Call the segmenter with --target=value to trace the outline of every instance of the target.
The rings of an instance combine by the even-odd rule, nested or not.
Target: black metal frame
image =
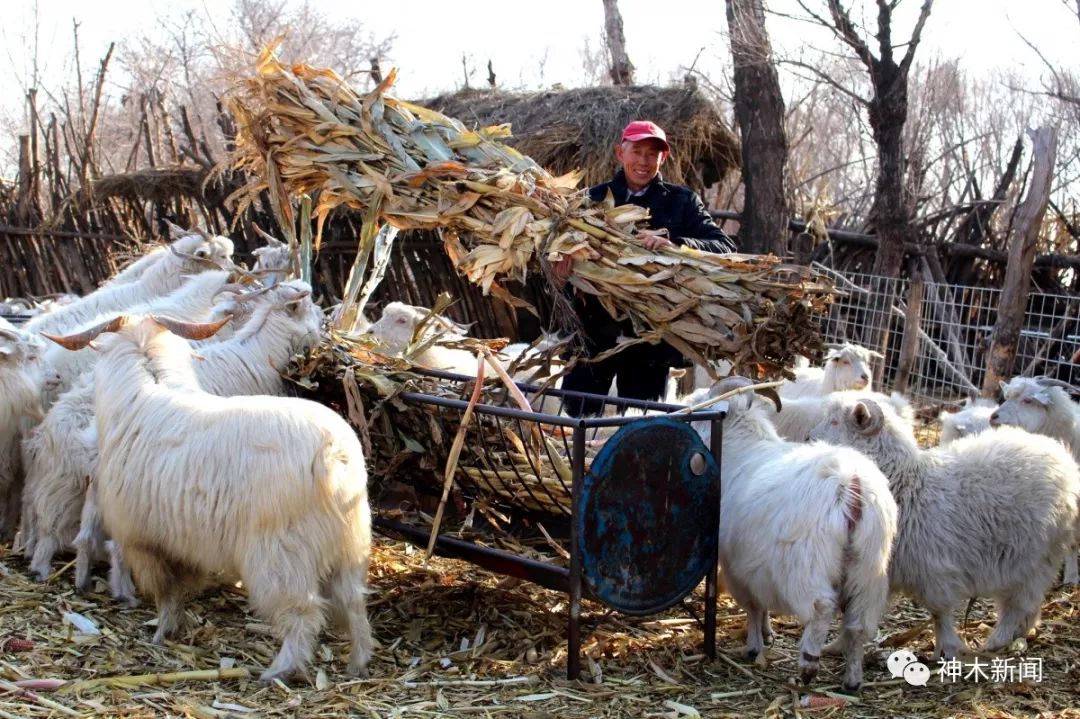
[[[461,559],[498,574],[517,577],[569,595],[567,642],[568,646],[567,677],[577,680],[581,667],[580,644],[580,618],[583,595],[595,599],[584,586],[576,523],[570,522],[569,567],[562,567],[442,534],[437,535],[433,551],[440,556]],[[497,416],[522,421],[543,423],[572,429],[572,463],[571,512],[576,512],[580,506],[580,491],[585,474],[587,430],[617,427],[646,418],[640,416],[570,417],[479,403],[473,407],[474,414]],[[716,621],[718,594],[718,543],[715,544],[705,581],[704,652],[712,660],[716,655]],[[685,408],[680,406],[558,389],[546,389],[542,394],[563,398],[571,397],[597,401],[605,407],[614,406],[623,412],[630,407],[669,415]],[[672,416],[681,421],[710,421],[712,426],[710,451],[719,467],[721,462],[722,422],[727,412],[727,403],[721,400],[710,410],[683,413]],[[405,540],[417,546],[426,547],[431,537],[427,531],[376,515],[373,519],[373,527],[385,535]],[[413,392],[404,392],[398,396],[405,401],[464,411],[469,401]],[[465,383],[475,382],[475,377],[424,369],[420,374]],[[525,392],[540,393],[540,386],[517,384]]]

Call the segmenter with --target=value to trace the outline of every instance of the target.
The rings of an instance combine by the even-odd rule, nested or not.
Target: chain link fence
[[[986,356],[997,317],[1000,289],[912,281],[908,279],[889,279],[867,274],[840,274],[819,264],[817,268],[831,275],[846,296],[837,298],[822,326],[826,342],[853,342],[881,351],[886,357],[875,369],[875,386],[884,391],[900,389],[919,410],[917,414],[924,423],[931,423],[941,409],[980,394],[986,375]],[[1032,292],[1028,298],[1024,323],[1017,344],[1013,375],[1046,375],[1072,383],[1080,379],[1080,366],[1072,362],[1080,350],[1080,297]],[[913,333],[914,352],[905,357],[903,349],[905,333]],[[884,328],[880,334],[873,328]]]

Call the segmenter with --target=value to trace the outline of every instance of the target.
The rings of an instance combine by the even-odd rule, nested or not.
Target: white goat
[[[863,644],[874,637],[888,599],[888,562],[897,524],[897,506],[889,491],[887,480],[871,460],[851,448],[787,442],[778,436],[763,408],[754,404],[751,393],[732,397],[723,427],[720,535],[720,557],[727,589],[747,613],[747,654],[752,657],[762,650],[770,610],[797,616],[805,627],[800,644],[799,668],[805,683],[815,677],[830,624],[838,609],[843,615],[841,642],[846,652],[845,690],[854,691],[861,685]],[[719,381],[712,389],[690,395],[692,403],[704,395],[716,396],[750,381],[738,376]],[[710,422],[694,423],[708,446],[711,437]]]
[[[999,405],[993,400],[983,398],[965,399],[963,407],[958,412],[951,412],[943,411],[939,413],[939,420],[941,428],[938,444],[945,445],[961,437],[980,433],[991,427],[990,418]]]
[[[779,389],[779,395],[784,399],[826,394],[837,391],[854,389],[872,391],[872,372],[870,365],[872,358],[883,359],[881,353],[850,343],[845,344],[831,347],[826,355],[823,367],[797,367],[795,371],[796,379],[792,381],[786,381]]]
[[[899,527],[889,572],[892,590],[910,593],[929,610],[934,624],[936,656],[959,657],[967,650],[954,625],[954,611],[967,599],[984,595],[995,599],[999,618],[982,651],[995,652],[1024,636],[1038,621],[1041,603],[1073,539],[1077,519],[1080,469],[1061,443],[1013,428],[999,428],[957,440],[944,447],[921,451],[908,425],[899,420],[890,405],[864,399],[836,397],[830,399],[828,415],[811,437],[852,446],[874,459],[887,477],[899,508]]]
[[[327,407],[304,399],[260,396],[222,398],[202,391],[196,378],[190,346],[163,326],[192,339],[205,337],[214,330],[160,318],[121,317],[102,329],[117,332],[101,339],[102,357],[95,368],[95,412],[100,454],[96,485],[105,525],[130,564],[139,587],[155,599],[160,614],[154,640],[159,643],[182,627],[185,597],[202,588],[214,574],[242,579],[255,612],[282,636],[281,649],[261,678],[267,682],[307,669],[328,601],[348,622],[352,643],[348,671],[364,673],[373,645],[364,602],[371,535],[364,455],[358,438],[346,422]],[[86,336],[60,340],[74,348],[90,340]]]
[[[766,410],[772,412],[771,419],[778,434],[782,437],[791,441],[802,442],[807,441],[812,430],[819,425],[826,413],[825,397],[810,396],[797,398],[788,398],[783,400],[782,407],[778,412],[769,406]],[[894,392],[889,395],[861,390],[845,390],[835,393],[847,397],[856,397],[867,398],[890,403],[901,417],[914,429],[915,420],[914,411],[910,404],[901,394]]]
[[[29,478],[27,515],[32,517],[34,540],[26,546],[31,558],[31,571],[42,581],[51,574],[51,560],[58,550],[74,546],[77,552],[76,585],[83,592],[89,587],[91,563],[102,553],[104,537],[100,530],[95,497],[87,491],[87,481],[95,475],[99,452],[92,429],[94,385],[87,378],[61,398],[23,445],[33,470]],[[202,390],[219,395],[283,395],[285,388],[281,373],[292,355],[319,342],[322,312],[311,300],[308,284],[292,280],[273,287],[266,296],[274,301],[263,301],[243,328],[227,341],[201,346],[194,369]],[[113,596],[133,603],[134,597],[119,591],[122,567],[112,566]]]
[[[0,320],[0,543],[13,541],[18,525],[22,506],[23,478],[20,443],[25,432],[42,419],[42,366],[40,360],[41,348],[37,341],[22,334],[5,321]]]
[[[170,293],[180,287],[186,276],[211,269],[232,268],[233,242],[226,237],[213,237],[200,233],[192,233],[175,240],[161,259],[147,266],[137,280],[116,284],[107,284],[77,302],[32,319],[26,325],[25,330],[32,333],[45,332],[51,333],[67,332],[101,315],[126,309]]]
[[[1018,427],[1032,433],[1050,437],[1059,441],[1069,450],[1076,461],[1080,464],[1080,414],[1064,388],[1074,389],[1069,385],[1056,379],[1041,377],[1037,378],[1015,377],[1007,383],[1000,382],[1003,398],[1002,405],[989,416],[990,426],[1010,425]],[[1062,581],[1072,584],[1080,583],[1080,571],[1077,560],[1076,544],[1080,544],[1080,524],[1078,522],[1074,547],[1065,560]]]

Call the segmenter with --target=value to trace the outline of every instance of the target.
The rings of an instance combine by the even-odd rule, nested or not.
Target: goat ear
[[[852,422],[856,430],[860,433],[866,435],[876,434],[880,429],[882,425],[884,417],[881,409],[877,404],[871,401],[859,401],[854,406],[851,413]]]
[[[169,233],[170,238],[174,240],[192,233],[167,220],[164,221]]]

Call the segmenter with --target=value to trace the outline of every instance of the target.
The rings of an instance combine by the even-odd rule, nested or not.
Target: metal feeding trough
[[[552,413],[527,412],[505,403],[476,404],[472,422],[487,426],[480,449],[459,463],[459,488],[467,499],[483,498],[533,526],[540,522],[566,528],[562,535],[551,533],[570,555],[567,566],[537,560],[440,533],[434,543],[437,555],[459,558],[500,574],[518,577],[569,594],[567,677],[576,680],[580,671],[580,614],[583,595],[628,615],[652,615],[678,604],[705,579],[704,651],[715,659],[721,434],[727,403],[721,401],[707,411],[674,413],[683,407],[560,390],[546,390],[541,398],[538,386],[518,385],[534,407],[543,399],[547,410],[585,400],[604,410],[604,414],[580,419]],[[445,420],[462,418],[474,378],[440,372],[424,373],[460,387],[459,398],[413,393],[399,395],[406,403],[418,403]],[[374,523],[377,530],[426,548],[432,531],[376,515]],[[712,422],[712,447],[706,447],[690,421]],[[534,478],[553,463],[565,469],[556,479],[537,483]],[[513,453],[518,459],[511,469],[500,468],[495,459]],[[536,437],[537,425],[553,440],[521,441],[513,438]],[[637,416],[624,416],[632,408]]]

